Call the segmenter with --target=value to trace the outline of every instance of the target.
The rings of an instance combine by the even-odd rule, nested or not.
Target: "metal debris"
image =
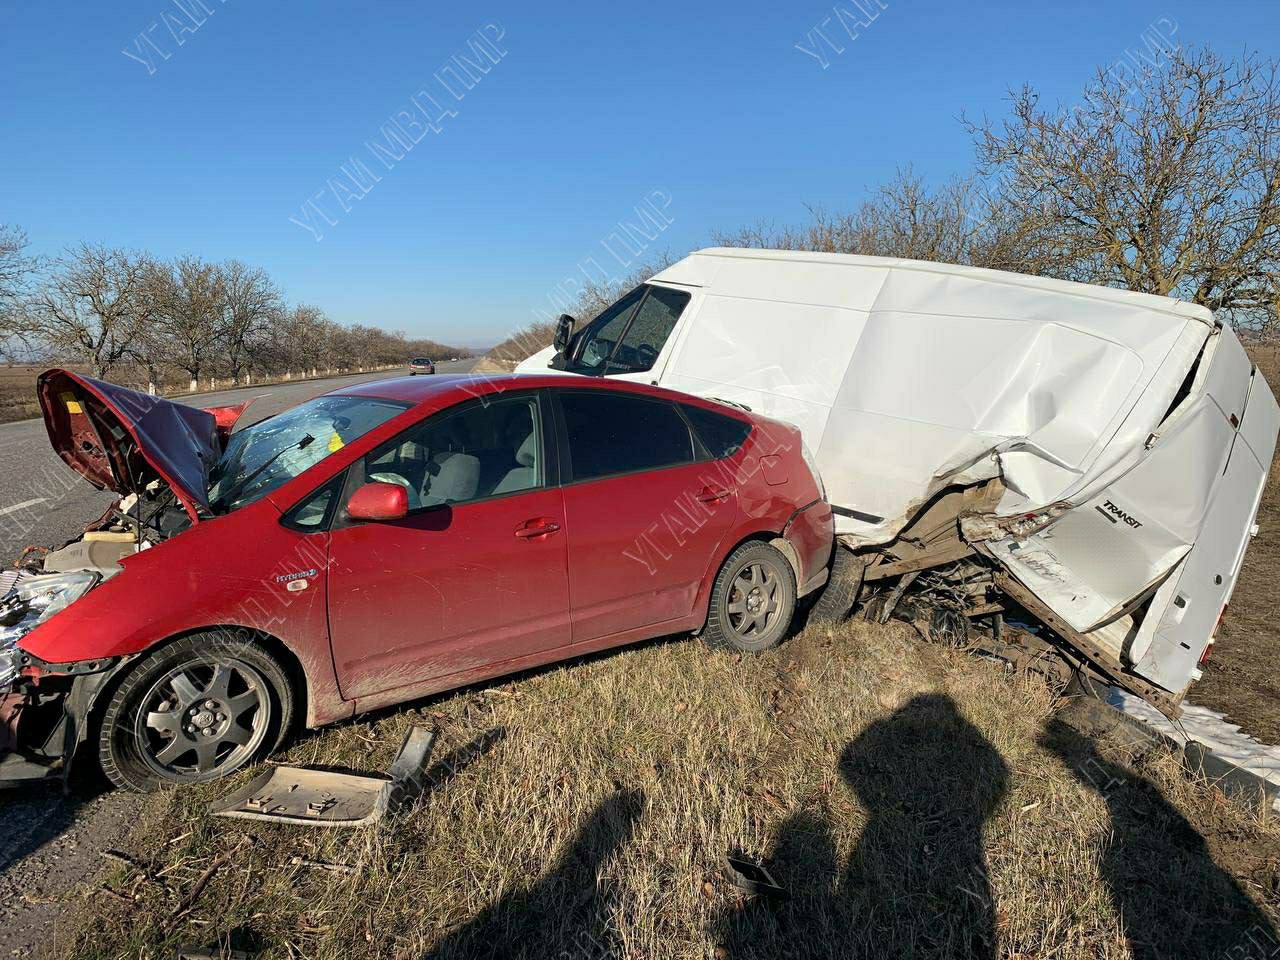
[[[383,818],[391,809],[422,793],[425,768],[435,741],[435,731],[414,725],[408,732],[397,756],[386,774],[363,774],[305,767],[277,766],[265,772],[239,791],[210,804],[209,811],[214,815],[311,826],[352,827],[373,823]]]
[[[764,865],[729,853],[726,857],[727,875],[733,885],[746,892],[784,900],[789,897],[788,891],[779,884]]]

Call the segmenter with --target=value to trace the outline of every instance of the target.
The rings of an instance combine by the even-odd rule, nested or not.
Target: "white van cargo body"
[[[1029,612],[1053,631],[1057,648],[1171,713],[1194,678],[1239,571],[1280,429],[1280,409],[1234,335],[1205,308],[1163,297],[968,267],[869,257],[741,249],[707,249],[664,270],[571,336],[519,365],[519,372],[562,371],[642,380],[743,405],[800,427],[822,473],[842,544],[858,561],[854,595],[879,602],[884,618],[910,587],[971,618],[1013,610]]]

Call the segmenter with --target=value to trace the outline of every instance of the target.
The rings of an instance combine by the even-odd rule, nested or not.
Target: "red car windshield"
[[[409,405],[390,400],[363,397],[323,396],[299,405],[281,414],[234,433],[211,475],[209,501],[215,513],[225,513],[255,501],[356,439],[407,409]]]

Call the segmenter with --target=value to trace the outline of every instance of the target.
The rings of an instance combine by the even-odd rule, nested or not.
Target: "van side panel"
[[[827,416],[849,364],[865,320],[865,313],[833,306],[819,306],[704,294],[693,324],[681,332],[677,350],[661,376],[661,386],[743,404],[754,412],[799,426],[810,449],[816,449],[826,427]],[[822,344],[820,352],[813,349],[814,343]]]

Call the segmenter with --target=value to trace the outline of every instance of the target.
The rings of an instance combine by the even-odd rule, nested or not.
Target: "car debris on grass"
[[[342,771],[274,764],[241,789],[211,804],[208,812],[217,816],[299,825],[326,827],[354,827],[371,825],[422,793],[423,779],[435,740],[435,732],[420,726],[411,726],[407,732],[398,754],[385,775],[358,774]]]

